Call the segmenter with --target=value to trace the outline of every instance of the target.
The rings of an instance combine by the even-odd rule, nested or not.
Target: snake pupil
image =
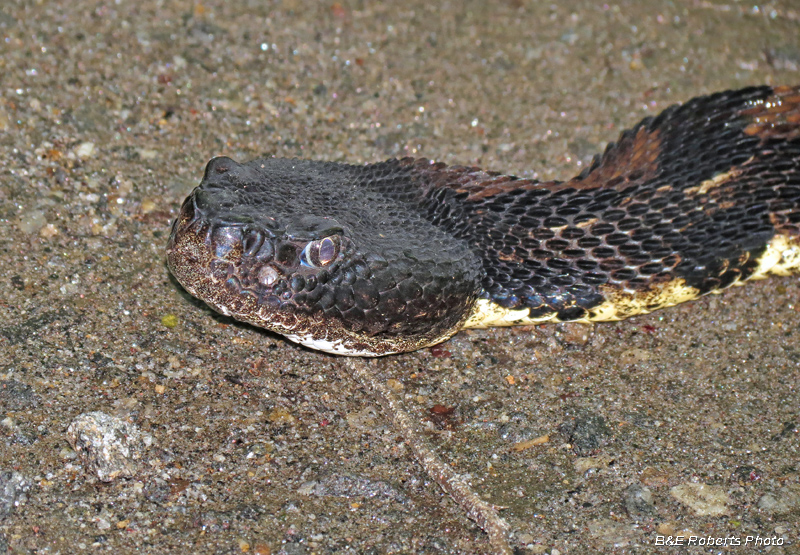
[[[318,257],[321,265],[326,265],[330,263],[335,257],[337,253],[336,246],[332,238],[326,236],[319,244]]]

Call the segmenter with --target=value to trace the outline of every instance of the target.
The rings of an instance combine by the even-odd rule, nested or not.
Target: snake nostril
[[[272,259],[274,254],[274,247],[271,241],[264,240],[259,249],[253,256],[258,260],[262,262],[268,261]]]
[[[257,230],[248,230],[245,234],[242,242],[243,256],[253,256],[258,253],[262,246],[264,241],[264,234]]]

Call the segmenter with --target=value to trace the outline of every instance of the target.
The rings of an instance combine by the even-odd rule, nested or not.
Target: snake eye
[[[325,238],[308,243],[303,250],[300,256],[301,263],[306,266],[314,268],[324,267],[330,264],[337,256],[339,252],[340,240],[336,234]]]

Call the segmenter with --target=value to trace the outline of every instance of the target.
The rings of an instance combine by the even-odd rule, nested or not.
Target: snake
[[[462,329],[560,322],[608,322],[650,312],[771,275],[788,275],[800,271],[800,87],[757,86],[696,97],[646,118],[611,143],[579,175],[566,181],[539,181],[481,169],[407,157],[362,165],[267,156],[241,164],[223,155],[209,160],[201,182],[183,202],[171,230],[166,251],[168,268],[183,288],[222,314],[277,333],[310,348],[341,355],[380,356],[425,348],[446,340]]]

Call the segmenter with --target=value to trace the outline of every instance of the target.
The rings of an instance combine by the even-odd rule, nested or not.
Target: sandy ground
[[[542,178],[569,178],[623,129],[671,104],[699,94],[760,83],[800,83],[800,10],[793,0],[766,3],[710,1],[548,2],[323,2],[15,1],[0,4],[0,316],[0,553],[485,553],[486,537],[423,473],[370,396],[344,370],[343,362],[218,316],[183,292],[165,269],[164,248],[172,217],[214,154],[246,159],[264,154],[362,162],[412,155]],[[394,386],[442,456],[503,511],[525,553],[664,553],[659,537],[728,538],[729,547],[690,547],[682,552],[796,553],[800,512],[800,326],[800,286],[795,278],[778,278],[623,323],[464,332],[438,349],[381,359],[373,367]],[[131,444],[127,470],[108,483],[70,442],[67,427],[81,414],[99,411],[147,435],[151,444]]]

